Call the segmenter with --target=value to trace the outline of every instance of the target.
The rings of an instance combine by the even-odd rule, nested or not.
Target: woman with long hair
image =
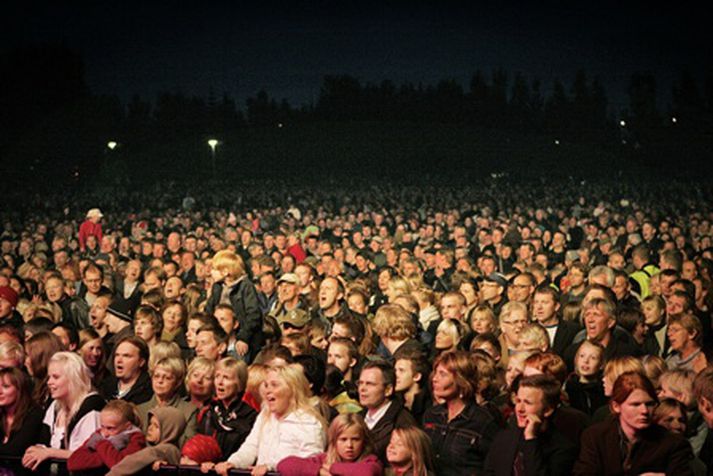
[[[100,426],[100,412],[106,401],[92,389],[90,372],[80,356],[72,352],[61,351],[50,357],[47,373],[48,377],[47,384],[53,400],[44,416],[40,444],[29,447],[25,453],[22,461],[24,466],[34,471],[47,459],[66,459],[92,435]]]
[[[682,436],[674,434],[653,422],[654,411],[658,401],[655,389],[647,377],[637,372],[625,372],[616,379],[613,386],[610,402],[613,417],[589,427],[582,435],[580,454],[574,468],[574,475],[640,474],[645,472],[665,474],[692,475],[690,461],[694,457],[689,443]]]
[[[388,476],[430,476],[434,474],[434,470],[432,453],[431,442],[427,434],[419,428],[415,427],[408,427],[406,428],[398,428],[393,431],[389,445],[388,445],[386,454],[389,466],[384,473]]]
[[[48,331],[44,331],[36,334],[26,341],[25,346],[25,367],[29,374],[33,379],[33,398],[38,405],[45,411],[50,403],[50,392],[47,384],[48,378],[47,371],[50,358],[58,352],[63,350],[61,342],[57,336]]]
[[[2,368],[0,372],[0,456],[22,456],[27,448],[39,440],[42,423],[43,413],[39,406],[32,400],[31,378],[18,368]]]
[[[95,388],[100,388],[102,384],[109,374],[106,364],[106,351],[100,335],[92,328],[79,330],[79,345],[77,351],[84,361],[88,368],[92,376],[92,381]]]
[[[318,474],[323,470],[334,476],[344,475],[361,476],[380,476],[383,471],[382,465],[378,458],[373,453],[368,433],[368,429],[361,415],[350,413],[337,416],[332,422],[327,432],[328,442],[327,452],[308,457],[289,456],[281,461],[277,466],[278,472],[283,476],[297,476]]]
[[[262,389],[264,400],[263,407],[250,433],[237,452],[231,455],[226,462],[218,463],[214,468],[218,474],[225,476],[231,468],[244,468],[253,467],[252,474],[256,476],[262,476],[268,471],[272,471],[281,460],[288,456],[297,456],[304,457],[323,452],[325,447],[325,422],[310,402],[309,384],[300,366],[292,364],[286,366],[269,368]],[[208,470],[214,467],[209,463]]]

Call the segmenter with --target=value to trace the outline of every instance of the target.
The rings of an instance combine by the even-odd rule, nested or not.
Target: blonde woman
[[[204,464],[204,468],[209,469],[213,468],[219,474],[226,476],[231,468],[252,468],[252,475],[261,476],[270,471],[274,471],[278,463],[287,456],[307,457],[324,451],[326,442],[325,428],[326,424],[311,404],[309,398],[309,385],[300,366],[294,364],[281,367],[273,367],[269,369],[262,390],[264,397],[264,405],[249,435],[238,451],[232,454],[226,462],[219,463],[213,467],[210,463]]]
[[[47,384],[53,401],[45,413],[42,443],[28,448],[22,460],[23,466],[34,471],[47,459],[66,459],[90,437],[100,426],[100,412],[106,401],[92,389],[91,377],[89,370],[81,357],[75,353],[62,351],[55,354],[49,359]]]

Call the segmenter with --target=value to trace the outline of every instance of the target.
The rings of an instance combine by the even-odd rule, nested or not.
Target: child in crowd
[[[417,427],[410,427],[406,428],[400,428],[393,431],[386,453],[387,459],[390,466],[385,470],[385,476],[432,476],[434,472],[431,443],[430,439],[427,434]]]
[[[146,435],[146,442],[150,445],[126,457],[113,466],[107,476],[124,476],[133,475],[150,466],[155,471],[163,464],[179,464],[181,453],[177,445],[185,427],[185,419],[181,411],[172,407],[159,407],[149,412],[149,423]]]
[[[604,350],[602,346],[585,339],[579,347],[575,356],[575,370],[566,383],[565,388],[571,406],[591,416],[598,408],[607,403],[602,383],[603,356]]]
[[[313,456],[305,458],[290,456],[282,460],[277,466],[278,472],[283,476],[309,476],[326,472],[334,476],[381,476],[383,472],[382,464],[372,452],[367,428],[362,417],[356,414],[343,414],[336,417],[332,422],[328,431],[328,447],[326,452]]]
[[[103,470],[102,475],[127,456],[139,451],[146,446],[146,440],[140,428],[140,422],[135,406],[122,400],[111,400],[100,413],[100,428],[88,438],[81,447],[74,451],[67,461],[67,467],[71,471]]]

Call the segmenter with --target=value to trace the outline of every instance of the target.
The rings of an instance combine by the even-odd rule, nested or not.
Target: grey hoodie
[[[161,433],[159,443],[145,448],[125,458],[112,468],[107,476],[125,476],[132,475],[160,460],[166,461],[170,464],[180,464],[180,449],[177,445],[186,425],[185,419],[181,411],[173,407],[159,407],[149,412],[149,418],[153,415],[158,419]]]

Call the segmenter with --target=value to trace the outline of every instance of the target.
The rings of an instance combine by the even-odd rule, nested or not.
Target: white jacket
[[[228,462],[238,468],[246,468],[252,465],[267,465],[270,470],[274,470],[279,462],[288,456],[307,457],[324,452],[326,443],[326,434],[323,426],[317,418],[310,413],[300,410],[291,413],[280,419],[265,409],[258,416],[250,433],[239,449],[228,458]]]

